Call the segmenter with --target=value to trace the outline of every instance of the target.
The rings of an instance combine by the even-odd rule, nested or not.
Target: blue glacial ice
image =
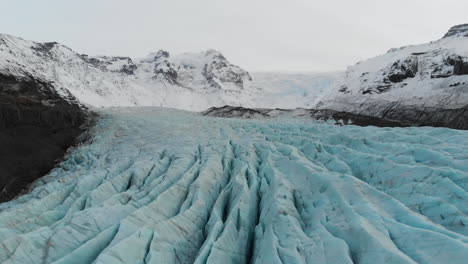
[[[31,192],[0,206],[0,263],[56,263],[113,263],[374,263],[468,263],[468,132],[439,128],[388,128],[341,126],[298,119],[248,120],[212,118],[175,110],[154,108],[104,109],[89,142],[74,149],[58,167],[33,184]]]

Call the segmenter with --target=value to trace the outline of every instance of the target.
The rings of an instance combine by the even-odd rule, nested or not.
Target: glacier
[[[228,119],[201,116],[197,113],[153,107],[98,109],[100,116],[87,141],[69,152],[64,160],[47,175],[33,183],[29,192],[9,202],[0,204],[0,263],[56,263],[348,263],[467,263],[468,250],[468,131],[426,127],[410,128],[389,128],[341,126],[298,118],[257,120]]]

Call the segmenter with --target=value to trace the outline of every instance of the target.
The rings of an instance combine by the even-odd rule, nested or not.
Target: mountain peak
[[[155,55],[156,58],[164,57],[168,58],[170,57],[170,53],[167,51],[160,49]]]
[[[148,55],[141,59],[143,60],[141,61],[152,62],[156,61],[162,58],[166,59],[170,57],[170,53],[167,51],[161,49],[156,52],[152,52],[148,54]]]
[[[458,25],[451,27],[447,33],[445,34],[443,38],[452,37],[468,37],[468,24],[461,24],[459,25]]]
[[[209,49],[204,52],[205,54],[205,56],[220,56],[224,58],[223,54],[219,51],[214,49]]]
[[[122,56],[89,56],[77,53],[67,47],[55,42],[40,43],[26,40],[0,33],[0,73],[17,78],[28,76],[35,79],[52,83],[54,89],[61,95],[67,96],[71,94],[83,103],[95,106],[132,106],[136,105],[147,106],[167,106],[192,110],[204,110],[213,104],[218,105],[237,103],[238,95],[249,100],[252,93],[244,83],[253,80],[248,72],[237,66],[232,64],[218,51],[210,49],[205,51],[179,54],[174,55],[164,50],[157,50],[142,58],[134,59]]]

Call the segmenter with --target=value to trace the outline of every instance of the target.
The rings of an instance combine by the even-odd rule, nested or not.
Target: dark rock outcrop
[[[388,74],[388,78],[390,82],[396,83],[401,82],[406,79],[415,77],[416,74],[418,70],[418,58],[415,56],[411,56],[402,61],[399,60],[392,65]]]
[[[153,70],[155,74],[154,79],[165,80],[171,84],[177,84],[177,81],[178,73],[173,64],[169,61],[170,53],[166,51],[162,50],[159,50],[156,54],[154,58],[154,60],[156,63]]]
[[[361,92],[363,95],[368,94],[378,94],[383,93],[391,89],[393,87],[389,84],[384,83],[382,84],[376,84],[372,86],[365,88],[362,89]],[[341,92],[343,91],[338,90]],[[345,92],[346,94],[346,91]]]
[[[32,46],[31,48],[36,51],[43,54],[44,55],[48,54],[51,49],[55,47],[55,46],[59,44],[56,42],[47,42],[43,43],[39,43],[35,46]]]
[[[103,71],[110,71],[115,72],[124,73],[128,75],[134,75],[138,67],[133,61],[130,57],[110,56],[90,57],[85,54],[81,54],[80,56],[84,61],[97,68]],[[109,69],[110,66],[115,63],[119,63],[119,67]]]
[[[468,58],[456,55],[452,56],[450,56],[444,59],[443,64],[437,65],[434,69],[431,75],[431,78],[447,78],[454,75],[468,75]]]
[[[121,69],[120,68],[120,72],[125,73],[129,75],[134,75],[135,69],[136,71],[138,67],[134,64],[130,58],[128,58],[128,64],[123,65]]]
[[[418,72],[419,68],[419,60],[416,54],[403,59],[401,59],[396,61],[388,67],[381,70],[379,76],[376,80],[369,82],[368,78],[369,72],[365,72],[360,76],[362,84],[364,84],[360,90],[361,95],[370,94],[381,94],[390,91],[397,84],[401,83],[406,80],[410,78],[414,78]],[[344,89],[340,88],[339,92],[345,93],[349,93],[348,88]],[[408,85],[404,83],[400,85]]]
[[[253,109],[245,108],[238,106],[224,106],[222,107],[213,107],[203,112],[203,115],[207,116],[222,117],[226,117],[233,118],[231,117],[240,118],[244,118],[248,119],[255,118],[266,118],[271,117],[265,109]]]
[[[457,36],[468,37],[468,24],[460,24],[462,25],[458,25],[454,26],[451,28],[449,30],[443,37],[444,38],[455,36]]]
[[[411,126],[411,124],[394,120],[390,120],[385,118],[379,118],[363,115],[326,109],[268,109],[264,108],[254,109],[231,106],[226,105],[222,107],[213,107],[201,113],[206,116],[230,118],[244,118],[248,119],[255,118],[259,118],[290,117],[303,117],[310,118],[314,120],[334,120],[337,125],[346,125],[351,124],[361,126],[395,127],[404,127]]]
[[[222,87],[217,83],[217,79],[222,82],[227,83],[233,83],[240,87],[244,87],[244,80],[252,81],[252,78],[248,72],[241,69],[230,64],[227,60],[222,54],[217,51],[213,50],[208,50],[204,55],[208,57],[211,55],[212,59],[209,63],[205,64],[202,73],[208,81],[211,87],[220,88]]]
[[[459,108],[444,108],[436,107],[414,106],[406,105],[396,102],[386,102],[384,103],[369,103],[364,112],[369,114],[377,118],[388,120],[393,120],[412,126],[421,126],[444,127],[459,129],[468,130],[468,104]]]
[[[165,60],[155,65],[154,73],[156,74],[154,78],[157,79],[161,79],[161,78],[168,81],[168,82],[172,84],[176,84],[177,82],[177,78],[178,74],[174,67],[169,61]]]
[[[63,157],[69,147],[74,145],[78,136],[84,131],[85,126],[92,118],[90,113],[73,101],[72,97],[65,98],[57,94],[50,84],[42,81],[27,77],[20,79],[16,77],[0,74],[0,203],[11,199],[22,191],[31,183],[44,175],[55,166],[56,162]]]
[[[468,105],[464,107],[456,109],[443,109],[432,107],[417,107],[403,106],[399,104],[390,104],[385,108],[376,105],[374,109],[366,109],[373,115],[367,115],[327,109],[251,109],[247,108],[230,106],[216,107],[211,108],[201,114],[208,116],[234,118],[270,118],[279,116],[290,117],[306,117],[318,120],[334,120],[337,124],[344,125],[351,124],[361,126],[396,127],[424,126],[443,127],[468,130]]]
[[[459,56],[454,60],[453,64],[454,68],[453,73],[454,71],[454,75],[467,75],[468,73],[468,59]]]

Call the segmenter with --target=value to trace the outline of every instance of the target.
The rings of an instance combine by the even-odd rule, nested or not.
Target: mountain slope
[[[445,110],[454,110],[464,116],[464,120],[468,120],[468,55],[468,25],[461,25],[453,27],[442,39],[427,44],[408,46],[391,50],[385,54],[359,63],[347,69],[346,75],[341,84],[336,88],[330,91],[316,107],[327,109],[331,109],[394,119],[404,119],[417,123],[418,117],[435,115],[439,119],[446,118],[450,119],[456,117],[444,116],[437,116],[437,112]],[[430,118],[425,121],[430,125]]]
[[[79,135],[84,131],[93,116],[86,109],[79,105],[71,95],[64,96],[57,93],[51,84],[28,76],[16,77],[9,75],[0,74],[0,203],[9,200],[26,188],[28,184],[41,177],[56,165],[57,160],[61,159],[69,147],[75,144]]]
[[[67,47],[54,42],[48,43],[39,43],[28,41],[8,35],[0,35],[0,73],[17,77],[29,76],[42,81],[52,83],[58,93],[64,96],[71,94],[83,103],[94,106],[164,106],[192,110],[203,110],[213,105],[236,104],[240,102],[247,104],[252,93],[248,90],[244,89],[245,83],[251,81],[249,73],[238,67],[229,63],[221,53],[211,50],[205,52],[172,56],[165,50],[150,54],[146,57],[141,59],[134,59],[127,57],[111,57],[107,56],[93,57],[78,54]]]

